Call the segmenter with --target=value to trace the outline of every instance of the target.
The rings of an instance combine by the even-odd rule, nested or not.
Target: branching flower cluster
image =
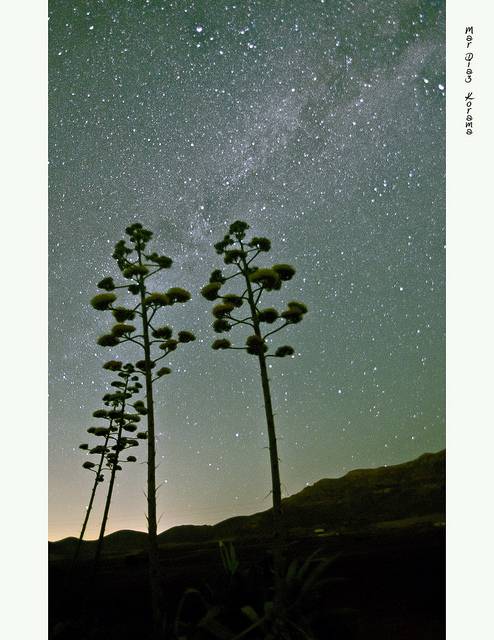
[[[73,561],[77,561],[84,535],[91,512],[97,488],[104,479],[104,471],[110,471],[110,479],[100,533],[100,538],[95,559],[99,554],[111,500],[115,475],[117,471],[122,471],[122,462],[133,463],[138,459],[133,455],[129,455],[122,461],[123,452],[139,444],[138,440],[147,440],[147,431],[139,431],[135,437],[124,437],[123,433],[136,433],[138,424],[142,415],[146,415],[147,411],[143,401],[139,400],[132,401],[133,397],[141,391],[142,387],[133,364],[122,365],[121,362],[112,360],[104,364],[103,368],[117,373],[117,379],[111,382],[114,392],[103,395],[103,403],[106,408],[99,409],[93,412],[93,417],[105,421],[105,426],[100,425],[88,427],[87,432],[99,439],[103,439],[103,443],[90,446],[87,442],[82,444],[78,447],[91,456],[98,456],[96,463],[90,460],[85,461],[82,466],[95,474],[94,482]],[[130,413],[126,410],[129,405],[134,407],[135,413]]]
[[[125,365],[118,361],[109,361],[102,367],[114,371],[118,371],[118,380],[111,381],[111,386],[115,388],[114,392],[105,394],[102,399],[106,409],[99,409],[93,412],[93,417],[103,420],[108,424],[104,426],[93,426],[88,428],[87,432],[95,437],[104,439],[103,443],[90,447],[88,443],[81,444],[79,448],[88,452],[87,454],[100,456],[98,463],[87,461],[81,466],[96,473],[98,482],[105,480],[101,472],[105,469],[120,471],[122,462],[136,462],[135,456],[127,456],[126,460],[120,459],[123,451],[139,445],[138,439],[147,440],[147,431],[139,431],[132,437],[123,436],[123,433],[136,433],[142,415],[146,415],[147,411],[142,400],[130,402],[134,395],[139,393],[142,387],[133,365],[129,363]],[[134,407],[135,413],[126,412],[127,404]]]
[[[276,264],[269,266],[260,266],[254,263],[258,257],[270,251],[271,241],[264,237],[253,237],[248,241],[245,235],[250,226],[242,221],[236,221],[230,226],[229,231],[215,246],[216,251],[223,259],[228,268],[228,275],[217,269],[212,272],[208,283],[202,288],[201,293],[207,300],[217,302],[211,311],[214,317],[213,328],[218,333],[227,333],[237,326],[247,326],[251,332],[247,337],[244,346],[233,346],[230,340],[223,338],[216,339],[211,346],[216,350],[242,350],[258,358],[268,435],[271,470],[273,507],[273,549],[275,584],[275,608],[279,611],[283,590],[282,579],[284,571],[284,548],[285,530],[282,514],[281,487],[277,441],[266,358],[294,356],[294,348],[289,345],[279,346],[272,355],[267,353],[269,349],[268,339],[288,326],[299,323],[308,311],[304,302],[290,301],[282,312],[271,306],[265,307],[260,304],[265,293],[280,290],[283,284],[293,278],[295,270],[290,264]],[[238,284],[237,292],[222,293],[223,289],[231,284]]]
[[[153,384],[172,371],[161,362],[180,346],[195,341],[195,335],[186,329],[175,333],[171,327],[163,322],[163,311],[175,305],[188,302],[192,295],[180,286],[157,290],[150,287],[151,279],[172,266],[171,258],[146,249],[153,235],[138,222],[126,228],[128,239],[117,242],[113,254],[123,282],[116,283],[112,277],[104,277],[97,285],[102,292],[92,297],[91,304],[94,309],[111,313],[114,323],[109,331],[97,339],[99,346],[111,348],[131,343],[138,347],[142,357],[131,364],[123,364],[117,360],[108,361],[103,368],[117,373],[118,379],[111,383],[114,390],[103,397],[106,408],[94,412],[93,417],[106,421],[106,426],[91,427],[88,432],[104,441],[96,446],[79,445],[91,455],[99,456],[99,462],[86,461],[83,466],[96,474],[94,490],[103,479],[103,465],[111,472],[110,483],[96,555],[96,561],[101,548],[116,471],[120,471],[124,452],[137,445],[139,439],[147,439],[147,484],[150,590],[154,629],[157,636],[162,624],[162,601],[157,540],[156,495],[156,453]],[[258,358],[266,418],[271,468],[273,504],[273,548],[275,583],[275,607],[281,596],[282,589],[284,534],[281,505],[281,486],[274,417],[266,359],[294,356],[293,346],[282,344],[269,354],[272,337],[287,327],[301,322],[308,310],[304,303],[292,300],[281,310],[262,304],[265,293],[277,291],[295,276],[295,269],[289,264],[257,264],[257,260],[270,251],[271,241],[264,237],[245,238],[250,225],[240,220],[230,225],[228,234],[215,245],[216,253],[222,257],[227,270],[215,269],[201,292],[202,296],[215,304],[212,310],[214,331],[220,334],[228,333],[238,325],[249,330],[244,345],[235,346],[225,337],[216,339],[212,344],[213,350],[242,350]],[[119,292],[135,297],[131,303],[122,304],[117,298]],[[138,424],[142,415],[147,416],[147,431],[138,431]],[[145,391],[145,402],[133,398],[143,387]],[[125,462],[136,462],[135,456],[127,455]],[[127,405],[134,407],[134,413],[128,412]],[[237,284],[236,292],[229,288]]]
[[[249,227],[246,222],[238,221],[230,226],[229,233],[215,245],[216,252],[223,257],[223,262],[234,269],[228,276],[218,269],[212,272],[208,283],[201,289],[201,293],[208,301],[220,301],[212,308],[212,313],[215,318],[213,329],[218,333],[228,332],[236,326],[243,325],[251,328],[253,333],[247,337],[245,346],[240,347],[232,345],[231,341],[225,338],[216,340],[212,346],[214,350],[227,349],[242,349],[253,355],[266,354],[269,348],[266,339],[288,326],[300,322],[308,311],[306,305],[297,301],[288,302],[286,309],[279,311],[273,307],[261,308],[261,299],[264,293],[280,290],[284,282],[290,281],[295,274],[295,270],[290,264],[275,264],[269,267],[254,266],[254,262],[260,254],[269,252],[271,245],[270,240],[264,237],[253,237],[249,242],[245,238],[245,232]],[[285,357],[294,355],[294,348],[288,345],[284,345],[277,348],[275,352],[265,357]],[[241,282],[241,293],[220,293],[224,286],[236,278]],[[247,312],[242,313],[243,307],[247,307]]]
[[[161,256],[156,253],[145,253],[146,245],[152,236],[152,232],[143,228],[138,222],[126,228],[132,247],[127,246],[124,240],[117,243],[113,254],[123,277],[132,282],[116,285],[112,277],[106,277],[98,283],[98,287],[106,291],[93,297],[91,303],[94,309],[101,311],[110,311],[116,322],[108,333],[101,336],[97,341],[100,346],[112,347],[129,342],[136,344],[142,349],[146,350],[145,328],[151,333],[148,340],[150,350],[159,348],[162,353],[151,358],[148,364],[145,358],[135,363],[136,368],[145,373],[147,367],[154,369],[157,363],[177,349],[177,345],[195,341],[195,336],[189,331],[179,331],[175,339],[172,329],[168,326],[156,324],[157,313],[164,308],[189,301],[191,297],[189,292],[179,287],[172,287],[163,292],[148,290],[148,279],[172,265],[172,260],[166,256]],[[128,307],[116,305],[117,295],[113,292],[120,289],[138,297],[136,303]],[[152,381],[170,372],[166,367],[157,371]],[[136,325],[132,323],[139,318],[142,331],[138,332]]]

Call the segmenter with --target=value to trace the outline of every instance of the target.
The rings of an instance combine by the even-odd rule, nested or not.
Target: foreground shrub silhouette
[[[212,272],[209,282],[200,290],[203,297],[216,303],[212,310],[214,318],[213,327],[217,333],[229,332],[236,326],[248,327],[250,334],[246,339],[244,346],[235,346],[227,339],[217,339],[212,345],[213,350],[242,350],[258,358],[268,433],[272,483],[273,515],[273,528],[274,536],[273,547],[275,582],[275,604],[281,598],[283,565],[282,553],[284,537],[281,502],[281,487],[275,425],[267,367],[267,358],[280,358],[294,355],[294,349],[288,345],[279,346],[273,354],[268,354],[269,347],[268,338],[290,325],[299,323],[307,312],[305,304],[295,301],[289,302],[286,309],[280,312],[273,307],[261,308],[261,299],[265,293],[281,289],[283,283],[290,280],[295,274],[295,269],[289,264],[275,264],[268,268],[255,265],[256,259],[262,254],[269,252],[272,243],[265,237],[245,238],[249,225],[242,221],[236,221],[230,226],[228,234],[215,245],[216,252],[223,257],[223,262],[230,267],[227,275],[218,269]],[[219,293],[225,285],[229,285],[231,281],[238,284],[238,293]],[[241,312],[245,306],[247,311]]]
[[[161,632],[162,622],[157,540],[156,495],[156,452],[153,383],[172,371],[167,367],[161,367],[153,373],[157,364],[180,345],[193,341],[195,336],[187,331],[180,331],[175,339],[169,326],[156,324],[155,319],[165,308],[187,302],[191,297],[189,292],[179,287],[171,287],[164,291],[150,291],[150,279],[173,265],[171,258],[146,250],[153,234],[139,223],[134,223],[125,229],[130,246],[123,240],[116,243],[113,255],[122,276],[128,282],[116,285],[112,277],[105,277],[97,284],[104,292],[92,297],[91,304],[95,310],[110,312],[116,322],[109,333],[103,335],[97,341],[100,346],[113,348],[118,345],[132,343],[142,352],[142,359],[135,362],[135,369],[144,376],[146,397],[148,443],[147,454],[147,507],[149,554],[149,572],[154,634],[157,638]],[[126,305],[117,305],[117,289],[133,296],[131,303]]]
[[[240,567],[233,544],[219,542],[224,574],[224,579],[217,588],[204,591],[192,588],[186,589],[179,603],[174,623],[174,637],[178,640],[208,640],[212,638],[225,640],[316,640],[313,630],[313,620],[319,612],[314,598],[324,585],[330,582],[340,582],[339,578],[327,575],[327,570],[337,557],[318,557],[318,550],[304,560],[294,558],[280,577],[282,597],[277,608],[264,586],[266,582],[253,567]]]

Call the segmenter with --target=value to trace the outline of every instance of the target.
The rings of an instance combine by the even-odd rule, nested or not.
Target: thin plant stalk
[[[149,569],[149,576],[151,591],[151,602],[154,633],[158,634],[161,621],[161,606],[162,596],[159,575],[159,563],[157,539],[156,492],[156,449],[154,415],[154,405],[151,366],[151,358],[147,309],[145,302],[146,290],[143,276],[139,276],[139,283],[144,352],[144,359],[146,363],[145,374],[145,387],[146,391],[148,443],[147,452],[147,505]],[[142,252],[137,246],[138,264],[142,265]]]
[[[265,354],[262,350],[258,355],[265,412],[268,434],[272,487],[273,517],[273,552],[275,584],[275,594],[280,594],[281,577],[283,573],[283,559],[284,529],[282,519],[281,486],[278,451],[274,417],[272,405],[271,394]],[[251,283],[248,276],[248,266],[244,256],[241,260],[242,265],[241,269],[245,279],[249,307],[250,307],[255,335],[262,340],[262,335]]]
[[[116,453],[116,457],[115,461],[112,465],[110,478],[106,500],[98,539],[93,562],[93,575],[96,574],[102,549],[104,536],[106,528],[113,491],[114,484],[118,463],[119,449],[118,447],[121,440],[123,426],[124,424],[124,414],[126,406],[125,395],[127,392],[129,376],[127,376],[124,389],[123,390],[123,398],[121,408],[121,414],[119,420],[119,427],[116,439],[117,446]]]
[[[106,454],[102,453],[100,458],[91,493],[90,498],[81,530],[72,562],[72,568],[74,568],[77,563],[86,529],[92,509],[93,504],[98,486],[100,482],[101,473]],[[108,434],[105,439],[105,448],[107,446],[111,431],[112,421],[110,423]]]

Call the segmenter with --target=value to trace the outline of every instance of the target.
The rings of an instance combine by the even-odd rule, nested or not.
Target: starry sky
[[[172,258],[175,265],[156,282],[155,290],[182,285],[194,294],[189,303],[172,307],[162,317],[170,326],[194,331],[198,341],[177,351],[169,361],[174,373],[156,384],[160,531],[181,523],[202,524],[270,508],[270,474],[257,359],[242,352],[212,352],[211,304],[197,293],[220,262],[212,246],[238,217],[249,222],[253,234],[272,238],[268,261],[293,263],[298,273],[280,292],[265,295],[268,304],[302,299],[310,309],[302,323],[288,328],[278,342],[295,346],[296,357],[273,361],[270,371],[279,440],[283,491],[287,496],[324,477],[338,477],[353,468],[395,464],[445,446],[445,2],[410,0],[320,1],[78,1],[52,0],[49,4],[49,456],[50,539],[78,535],[93,476],[82,468],[84,453],[78,449],[113,377],[100,366],[110,358],[139,359],[130,348],[103,349],[95,340],[111,326],[111,319],[88,305],[100,278],[119,275],[111,254],[127,225],[138,220],[155,233],[151,248]],[[107,531],[129,528],[145,530],[145,447],[135,450],[141,463],[124,469],[117,482]],[[88,527],[88,538],[96,538],[103,495],[101,489],[96,512]]]

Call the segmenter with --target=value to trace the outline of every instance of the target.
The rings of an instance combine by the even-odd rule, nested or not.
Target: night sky
[[[289,262],[298,273],[279,293],[266,294],[266,303],[299,299],[310,307],[303,323],[287,328],[277,344],[293,344],[297,357],[272,361],[271,378],[280,449],[283,490],[287,496],[324,477],[338,477],[353,468],[395,464],[444,447],[445,211],[445,3],[413,0],[196,2],[51,0],[49,17],[50,414],[49,419],[50,540],[78,534],[93,477],[80,466],[86,459],[78,444],[92,440],[85,433],[112,377],[100,367],[109,358],[138,360],[141,355],[129,348],[103,349],[95,340],[111,326],[110,314],[98,313],[88,305],[100,278],[119,275],[111,254],[127,225],[138,220],[155,233],[151,248],[175,260],[155,289],[182,286],[193,292],[192,301],[163,313],[164,323],[195,332],[199,340],[178,350],[169,361],[174,373],[156,384],[160,531],[177,524],[208,523],[269,508],[271,486],[266,434],[257,359],[244,353],[212,351],[211,305],[197,293],[221,262],[212,247],[236,218],[247,220],[254,235],[270,236],[273,248],[265,263]],[[123,470],[114,495],[108,529],[146,529],[145,463]],[[99,513],[89,523],[88,538],[96,537]],[[135,453],[144,462],[145,446]],[[229,334],[241,342],[242,331]]]

